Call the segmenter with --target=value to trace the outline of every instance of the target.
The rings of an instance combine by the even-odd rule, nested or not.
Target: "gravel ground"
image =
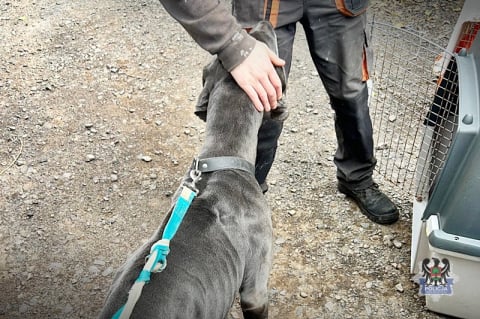
[[[115,270],[140,243],[147,239],[160,222],[180,179],[203,140],[204,124],[191,113],[201,87],[201,69],[210,59],[166,13],[157,1],[89,1],[16,0],[0,3],[0,237],[0,318],[93,318],[98,312]],[[411,198],[377,176],[381,186],[401,209],[401,220],[393,226],[379,226],[366,219],[354,204],[336,191],[335,168],[332,160],[336,145],[332,115],[325,94],[308,55],[304,36],[300,31],[296,43],[288,97],[290,115],[281,139],[277,159],[271,173],[268,200],[272,208],[275,234],[275,255],[270,284],[271,318],[442,318],[427,310],[409,271],[410,254]],[[375,19],[417,29],[437,43],[445,45],[464,1],[427,1],[402,0],[389,2],[371,1]]]

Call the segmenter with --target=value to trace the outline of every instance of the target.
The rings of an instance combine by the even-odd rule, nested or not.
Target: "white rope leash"
[[[170,241],[174,236],[180,225],[192,201],[196,195],[197,191],[184,186],[171,215],[165,227],[162,238],[152,245],[149,256],[147,256],[147,261],[135,282],[134,283],[129,292],[126,304],[119,309],[111,319],[128,319],[133,311],[136,304],[141,295],[143,288],[150,280],[150,276],[152,272],[160,272],[164,270],[167,263],[166,258],[169,252],[169,247]],[[193,182],[193,186],[196,180],[194,178]],[[200,174],[195,178],[199,179]]]
[[[136,304],[141,295],[143,288],[147,281],[137,279],[133,285],[129,292],[129,296],[127,302],[123,308],[120,317],[117,319],[128,319],[133,311]],[[161,239],[155,243],[152,247],[153,252],[148,258],[147,262],[143,268],[142,273],[148,273],[161,271],[165,268],[166,264],[157,263],[158,250],[154,249],[156,245],[161,245],[169,247],[169,240],[165,239]]]

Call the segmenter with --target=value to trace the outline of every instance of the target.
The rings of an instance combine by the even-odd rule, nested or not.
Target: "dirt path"
[[[149,236],[159,223],[179,180],[202,142],[205,126],[191,113],[201,86],[201,69],[210,59],[166,13],[157,1],[82,1],[20,0],[0,3],[0,182],[0,318],[93,318],[97,314],[114,272],[130,252]],[[309,60],[303,34],[299,33],[296,43],[288,97],[291,113],[282,136],[277,160],[270,176],[271,189],[267,196],[272,207],[275,230],[275,260],[271,278],[271,318],[440,318],[426,310],[409,273],[411,208],[410,199],[387,184],[381,185],[401,208],[401,221],[390,227],[374,225],[360,214],[356,206],[337,193],[332,158],[336,146],[332,116],[323,89]],[[432,10],[440,10],[425,27],[426,33],[434,30],[440,42],[448,39],[461,3],[432,1]],[[373,6],[385,20],[407,25],[403,19],[412,14],[430,17],[415,1],[400,1],[389,6],[375,1]]]

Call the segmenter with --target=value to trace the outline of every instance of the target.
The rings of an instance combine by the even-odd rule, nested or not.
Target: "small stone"
[[[20,159],[16,161],[16,165],[18,166],[22,166],[26,164],[26,161]]]
[[[367,289],[371,289],[373,285],[374,284],[370,281],[368,281],[365,286],[366,286]]]
[[[99,273],[100,272],[98,267],[97,267],[93,265],[89,267],[88,270],[90,273],[95,275]]]
[[[308,129],[307,132],[308,134],[312,135],[314,133],[314,129]]]
[[[89,123],[86,123],[84,124],[85,128],[90,129],[93,127],[93,123],[87,122]]]
[[[109,68],[110,72],[114,73],[118,73],[119,72],[119,68],[114,66],[110,66]]]
[[[325,304],[325,308],[329,311],[330,311],[330,312],[334,310],[334,304],[330,301],[329,301]]]
[[[96,265],[100,266],[104,266],[105,265],[105,261],[101,259],[97,259],[95,260],[94,260],[93,264]]]
[[[403,293],[404,291],[404,289],[402,285],[400,284],[402,283],[397,283],[399,284],[395,285],[395,288],[398,292]]]
[[[304,298],[308,297],[308,294],[307,293],[302,291],[301,293],[300,291],[300,297]]]
[[[398,241],[400,240],[394,239],[393,241],[393,245],[397,248],[399,249],[403,246],[402,242]]]
[[[294,210],[289,210],[288,213],[290,216],[294,216],[296,213],[296,211]]]
[[[364,307],[367,315],[370,316],[372,314],[372,310],[370,306],[371,305],[365,304],[364,303]]]
[[[85,161],[88,162],[94,161],[96,159],[95,155],[91,154],[88,154],[86,157]]]
[[[383,242],[385,245],[390,247],[392,244],[393,236],[391,235],[385,235],[383,238]]]
[[[63,264],[62,263],[54,262],[49,265],[49,270],[56,272],[57,272],[63,268]]]
[[[114,271],[112,267],[110,267],[106,268],[102,273],[102,276],[105,277],[106,277],[110,276],[113,272]]]
[[[118,181],[118,175],[116,174],[111,174],[110,179],[113,183],[114,182]]]
[[[151,157],[146,155],[142,155],[140,158],[142,161],[147,162],[151,162],[152,160],[152,158]]]

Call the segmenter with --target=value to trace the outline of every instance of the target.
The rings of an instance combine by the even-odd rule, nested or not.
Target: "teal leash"
[[[255,165],[242,158],[231,156],[221,156],[201,159],[195,158],[194,160],[189,175],[191,183],[185,181],[182,186],[180,195],[176,202],[172,213],[166,225],[161,239],[153,244],[146,259],[146,263],[129,292],[127,302],[114,315],[111,319],[128,319],[133,311],[135,305],[140,297],[144,285],[150,281],[151,273],[161,272],[166,268],[167,262],[166,258],[170,250],[169,245],[170,241],[176,233],[191,203],[199,191],[196,187],[196,184],[200,179],[202,172],[206,173],[220,170],[231,169],[242,170],[254,175],[255,173]]]
[[[147,256],[146,263],[130,290],[126,304],[119,309],[111,319],[128,319],[130,316],[141,294],[143,288],[150,280],[151,273],[161,272],[166,268],[167,262],[166,258],[170,250],[169,247],[170,240],[174,237],[191,203],[198,193],[195,183],[200,179],[201,173],[196,167],[190,171],[191,183],[184,183],[180,194],[177,200],[172,213],[166,225],[161,239],[154,243],[150,250],[150,254]]]

